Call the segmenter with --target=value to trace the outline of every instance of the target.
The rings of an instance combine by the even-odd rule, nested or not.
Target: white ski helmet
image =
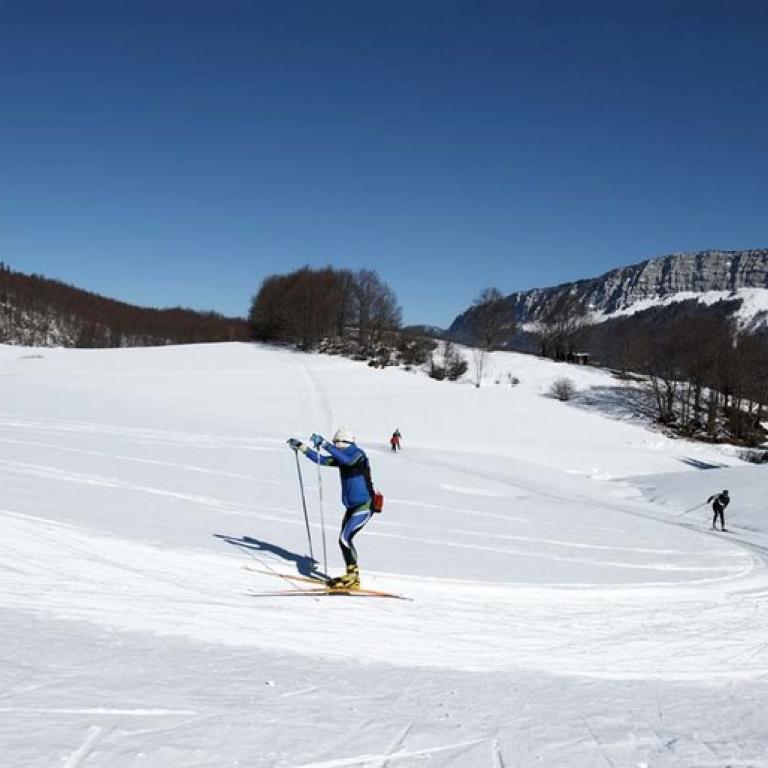
[[[350,429],[346,426],[341,426],[334,435],[333,440],[334,443],[355,443],[355,438]]]

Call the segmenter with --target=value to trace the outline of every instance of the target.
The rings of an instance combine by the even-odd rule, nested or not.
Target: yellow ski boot
[[[328,585],[329,589],[348,590],[360,589],[360,577],[358,565],[348,565],[344,575],[329,580]]]

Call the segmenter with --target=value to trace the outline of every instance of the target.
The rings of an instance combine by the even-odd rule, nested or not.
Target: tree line
[[[732,315],[739,302],[729,300],[705,309],[693,301],[646,311],[637,316],[613,320],[605,324],[586,327],[583,336],[583,345],[621,374],[632,371],[645,375],[658,421],[684,435],[714,440],[731,439],[752,446],[762,443],[767,435],[762,424],[768,416],[768,338],[764,332],[752,332],[739,328]]]
[[[664,307],[654,307],[631,316],[590,324],[586,306],[566,292],[555,299],[543,314],[536,331],[541,353],[556,359],[567,359],[578,351],[588,352],[594,359],[624,375],[631,372],[644,375],[657,421],[683,435],[712,440],[733,440],[752,446],[762,443],[767,435],[762,423],[768,415],[768,337],[764,331],[749,331],[738,327],[734,315],[741,303],[740,299],[724,300],[705,307],[695,300],[683,301]]]
[[[2,341],[16,342],[23,337],[25,324],[34,321],[38,335],[44,335],[46,330],[57,328],[64,331],[71,345],[81,347],[110,347],[248,340],[248,325],[242,318],[229,318],[214,312],[199,312],[183,308],[155,309],[143,308],[114,300],[35,274],[29,275],[14,271],[0,261],[0,312],[5,320],[6,336]]]
[[[356,271],[332,268],[314,269],[306,266],[288,274],[267,276],[252,301],[249,316],[251,338],[259,341],[292,343],[305,350],[316,348],[322,342],[332,339],[342,344],[352,344],[361,354],[372,355],[387,336],[400,327],[402,312],[393,291],[373,270],[363,269]]]
[[[321,269],[303,268],[287,274],[272,275],[264,279],[252,302],[249,318],[251,337],[258,341],[292,344],[304,350],[317,350],[331,354],[340,354],[363,361],[374,367],[401,365],[408,370],[421,366],[432,379],[456,381],[469,367],[454,344],[448,339],[435,339],[435,330],[417,326],[401,327],[401,310],[393,290],[372,270],[341,270],[328,267]]]

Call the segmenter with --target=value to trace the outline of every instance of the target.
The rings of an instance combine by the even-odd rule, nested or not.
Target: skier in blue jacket
[[[287,441],[294,450],[301,451],[313,462],[322,466],[337,467],[340,471],[342,502],[345,508],[345,513],[342,521],[339,543],[346,566],[346,573],[342,576],[332,579],[327,583],[333,588],[355,589],[360,587],[360,576],[357,561],[357,553],[352,540],[370,519],[372,512],[373,490],[368,459],[366,455],[355,443],[355,437],[347,427],[341,427],[335,434],[331,443],[318,434],[313,434],[310,440],[315,450],[294,437]],[[324,449],[327,455],[320,454],[319,449]]]

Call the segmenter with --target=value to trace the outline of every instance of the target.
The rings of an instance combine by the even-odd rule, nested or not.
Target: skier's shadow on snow
[[[214,534],[214,536],[232,545],[245,550],[253,550],[272,554],[290,563],[294,563],[299,574],[307,577],[323,579],[327,576],[319,571],[317,562],[308,555],[301,555],[274,544],[248,536],[237,537],[221,534]]]
[[[700,470],[706,470],[723,468],[727,465],[721,464],[712,464],[698,459],[687,457],[683,457],[678,459],[683,463]]]

